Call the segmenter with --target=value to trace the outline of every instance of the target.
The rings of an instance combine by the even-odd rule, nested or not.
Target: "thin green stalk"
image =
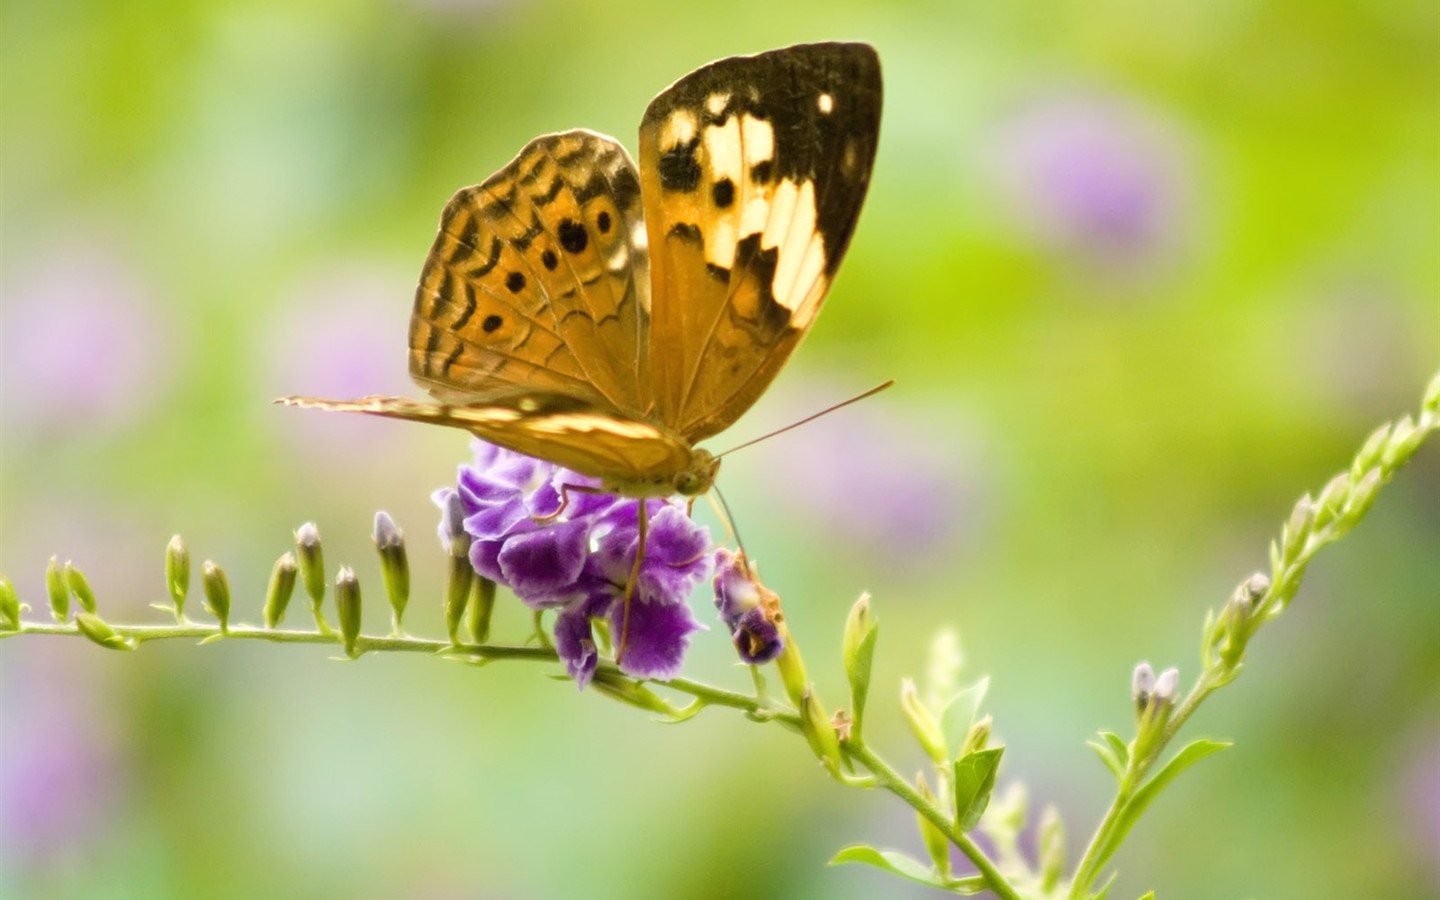
[[[1006,900],[1020,900],[1020,896],[981,849],[954,823],[949,815],[937,805],[927,800],[912,786],[882,759],[876,755],[863,743],[850,742],[842,745],[848,755],[875,775],[883,787],[901,799],[941,830],[946,836],[972,863],[995,895]]]

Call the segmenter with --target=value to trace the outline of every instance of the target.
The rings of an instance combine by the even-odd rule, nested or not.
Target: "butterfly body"
[[[731,425],[763,392],[811,326],[847,247],[866,191],[878,137],[881,90],[878,57],[869,45],[832,43],[800,46],[718,61],[689,74],[656,97],[642,117],[638,168],[618,141],[583,129],[541,136],[486,182],[460,190],[447,205],[417,288],[409,335],[410,373],[439,403],[378,396],[348,402],[289,397],[283,402],[458,426],[488,441],[599,478],[607,491],[637,497],[703,494],[712,484],[720,460],[696,444]]]

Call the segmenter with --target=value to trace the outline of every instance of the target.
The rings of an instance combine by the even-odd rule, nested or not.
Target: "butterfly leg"
[[[605,492],[601,489],[596,487],[584,485],[562,484],[560,488],[561,497],[559,506],[551,513],[531,516],[532,522],[539,524],[551,522],[560,516],[568,507],[570,500],[570,493],[600,494]]]
[[[623,607],[621,631],[617,647],[616,660],[617,666],[623,662],[629,625],[631,605],[644,557],[648,533],[648,512],[645,499],[641,499],[638,505],[638,541],[635,560],[627,582],[623,596]]]

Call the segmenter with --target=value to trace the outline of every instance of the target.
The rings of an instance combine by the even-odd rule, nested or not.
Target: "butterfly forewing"
[[[693,443],[727,428],[760,396],[803,336],[818,311],[852,233],[867,188],[877,143],[881,98],[880,66],[873,48],[860,44],[814,44],[723,60],[689,74],[657,97],[646,111],[640,130],[640,171],[650,249],[653,304],[651,343],[655,398],[659,420]]]
[[[420,384],[442,399],[471,403],[539,392],[555,393],[635,416],[646,408],[649,287],[638,180],[629,157],[617,142],[585,130],[536,138],[504,169],[482,184],[459,191],[447,205],[417,290],[410,336],[411,373]]]

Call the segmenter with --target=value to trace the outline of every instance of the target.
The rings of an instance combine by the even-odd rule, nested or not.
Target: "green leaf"
[[[841,849],[829,862],[830,866],[848,863],[858,863],[872,866],[921,884],[943,888],[946,884],[937,878],[932,869],[921,862],[896,851],[882,851],[866,845],[854,845]]]
[[[990,678],[987,676],[950,696],[943,707],[936,713],[940,716],[942,730],[950,747],[961,748],[968,733],[978,716],[979,711],[989,690]]]
[[[995,786],[997,772],[1004,750],[1003,746],[970,752],[954,762],[954,790],[957,827],[965,833],[974,828],[988,805]]]
[[[1109,771],[1115,776],[1117,780],[1123,777],[1125,766],[1114,754],[1110,747],[1098,741],[1091,740],[1086,742],[1087,746],[1091,747]]]
[[[1128,766],[1129,762],[1129,749],[1127,743],[1114,732],[1103,731],[1099,733],[1123,766]]]
[[[1181,750],[1135,792],[1116,821],[1115,826],[1105,844],[1097,855],[1093,871],[1099,871],[1116,851],[1149,805],[1170,782],[1183,771],[1205,757],[1231,746],[1230,742],[1201,739],[1191,743]]]

